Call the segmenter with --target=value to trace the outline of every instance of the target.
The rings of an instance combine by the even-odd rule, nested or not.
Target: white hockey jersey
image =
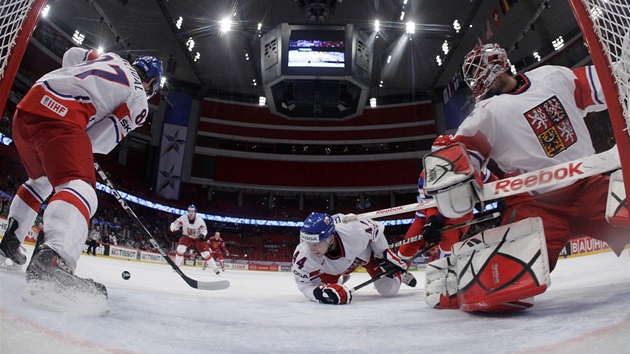
[[[173,232],[180,229],[182,230],[182,235],[187,236],[191,238],[198,239],[206,236],[208,232],[205,221],[201,218],[199,216],[195,216],[194,220],[191,222],[187,215],[182,215],[170,224],[170,230]]]
[[[63,57],[62,68],[52,71],[39,79],[19,104],[17,109],[50,118],[69,121],[86,128],[92,143],[93,152],[107,154],[132,130],[144,124],[148,114],[147,97],[139,75],[129,62],[113,53],[105,53],[99,54],[95,51],[75,47],[68,50]]]
[[[332,237],[338,242],[340,254],[336,257],[326,254],[321,257],[317,257],[309,251],[308,246],[303,243],[299,244],[293,254],[292,271],[299,290],[310,300],[316,301],[312,291],[322,283],[320,276],[324,274],[338,275],[350,273],[369,262],[373,254],[380,259],[388,247],[388,243],[384,233],[384,224],[368,219],[346,223],[342,223],[343,214],[332,215],[335,225],[335,232]]]
[[[526,83],[515,92],[495,96],[477,103],[473,111],[459,127],[454,140],[463,143],[481,166],[490,158],[494,159],[502,171],[511,176],[553,166],[591,155],[595,153],[584,118],[587,113],[606,109],[603,93],[594,67],[588,66],[573,70],[557,66],[544,66],[520,75]],[[568,184],[560,184],[546,189],[538,190],[536,194],[564,187]]]

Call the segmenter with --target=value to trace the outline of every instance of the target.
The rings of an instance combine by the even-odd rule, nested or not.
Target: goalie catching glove
[[[349,304],[352,299],[352,295],[349,289],[344,286],[344,285],[334,283],[330,284],[322,284],[315,288],[313,292],[314,297],[321,303],[326,304],[338,305]]]

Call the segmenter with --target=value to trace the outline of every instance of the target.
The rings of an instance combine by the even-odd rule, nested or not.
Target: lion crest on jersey
[[[540,143],[544,151],[548,157],[553,157],[565,150],[570,146],[577,142],[577,135],[560,100],[554,95],[539,105],[525,112],[524,116],[537,136]]]

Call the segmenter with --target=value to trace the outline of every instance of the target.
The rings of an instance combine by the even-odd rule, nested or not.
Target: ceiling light
[[[532,54],[537,61],[541,61],[541,58],[538,52],[535,52]]]
[[[443,44],[442,45],[442,49],[445,55],[447,55],[449,51],[449,45],[447,41],[445,40]]]
[[[438,66],[441,66],[442,64],[442,60],[439,55],[435,57],[437,58],[436,59]]]
[[[230,31],[232,23],[233,22],[229,19],[227,18],[220,21],[220,29],[223,33],[224,32]]]
[[[85,35],[80,33],[78,30],[75,30],[75,31],[72,37],[73,41],[78,44],[81,45],[85,37]]]
[[[200,54],[201,53],[197,52],[194,58],[194,62],[197,62],[200,58]]]
[[[377,32],[381,31],[380,30],[380,22],[379,20],[375,20],[374,23],[374,30]]]
[[[453,26],[456,32],[456,33],[460,33],[459,32],[461,28],[461,26],[459,22],[457,21],[459,20],[455,20],[453,23]]]
[[[176,22],[175,24],[178,29],[182,29],[181,28],[183,22],[183,18],[180,16]]]
[[[415,23],[413,22],[407,22],[406,25],[406,33],[409,34],[414,34],[415,32]]]
[[[48,15],[50,8],[49,4],[48,6],[47,4],[42,10],[41,15],[42,17],[46,17]]]
[[[405,16],[405,12],[403,11],[401,12],[400,21],[403,21]]]
[[[264,96],[260,96],[259,99],[259,104],[260,106],[264,106],[266,103],[266,97]]]
[[[557,50],[561,49],[564,45],[565,43],[562,36],[559,36],[556,40],[552,41],[553,46],[555,50]]]
[[[190,52],[191,51],[192,51],[195,45],[194,39],[190,38],[186,41],[186,45]]]
[[[377,99],[375,98],[370,98],[370,107],[374,108],[377,107]]]

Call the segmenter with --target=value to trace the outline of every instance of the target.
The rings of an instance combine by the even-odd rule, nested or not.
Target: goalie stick
[[[156,248],[161,255],[173,269],[190,287],[202,290],[220,290],[228,288],[230,285],[229,281],[224,280],[209,282],[197,281],[185,275],[182,271],[161,247],[152,235],[142,223],[117,190],[97,161],[94,161],[94,167],[102,179],[107,185],[119,203],[125,211],[137,225],[141,230],[144,235],[148,238],[150,243]]]
[[[556,185],[562,183],[575,181],[621,168],[618,152],[616,146],[601,153],[589,156],[554,166],[508,178],[503,179],[485,184],[482,197],[483,201],[488,201],[502,198]],[[343,218],[344,223],[365,219],[372,219],[401,214],[408,212],[437,207],[435,199],[428,199],[421,202],[354,215],[348,215]]]
[[[500,212],[494,212],[494,213],[458,224],[450,225],[440,229],[440,232],[444,232],[455,229],[490,220],[500,216]],[[379,273],[374,277],[352,288],[351,291],[353,292],[373,283],[386,276],[389,276],[401,270],[397,268],[393,268],[389,270]],[[427,246],[420,250],[405,262],[408,264],[421,255],[438,245],[440,243],[435,243]],[[389,248],[397,247],[403,244],[414,242],[422,239],[422,234],[411,237],[412,238],[396,242],[389,245]]]

